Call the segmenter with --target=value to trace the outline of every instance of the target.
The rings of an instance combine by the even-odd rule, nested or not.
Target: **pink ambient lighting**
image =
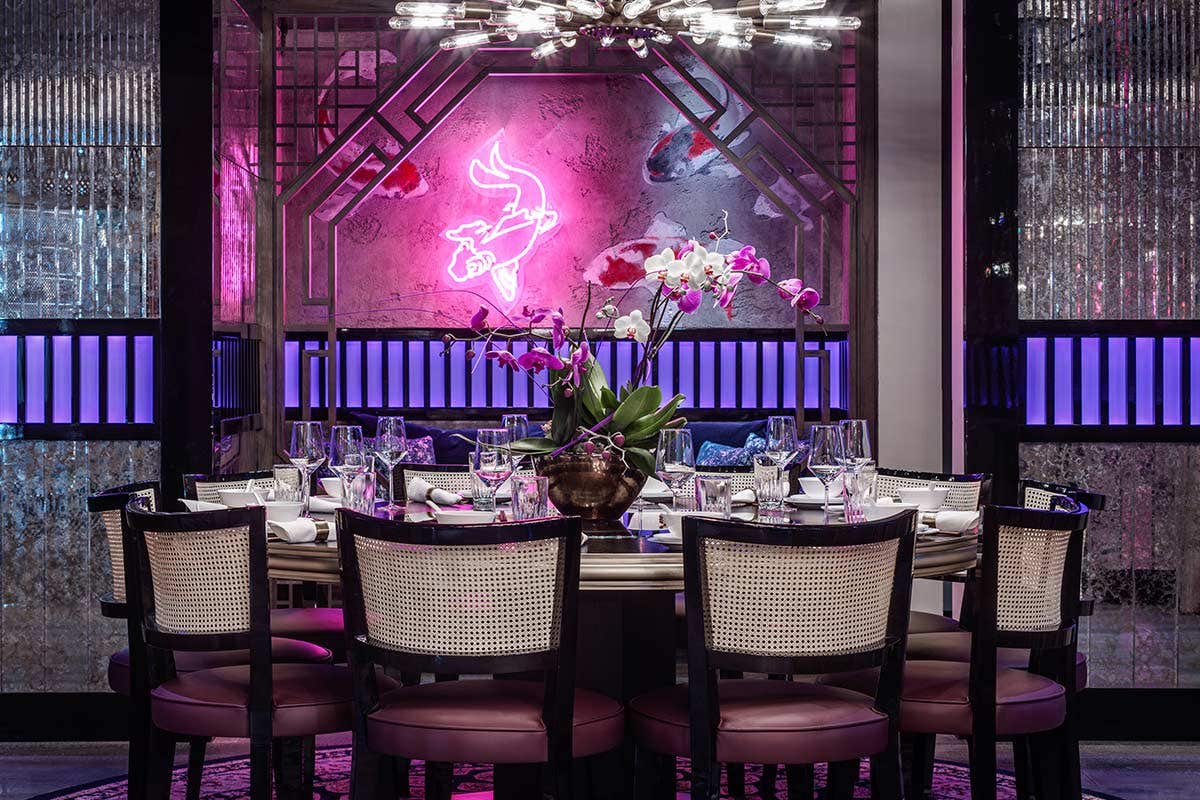
[[[558,213],[549,207],[545,188],[541,180],[530,172],[506,163],[500,154],[500,142],[496,141],[490,148],[487,165],[476,157],[470,163],[468,172],[472,185],[482,193],[497,191],[509,193],[510,198],[495,221],[476,219],[446,231],[441,235],[458,245],[447,267],[448,276],[457,283],[465,283],[489,272],[499,295],[508,303],[515,302],[519,287],[518,277],[521,260],[529,256],[538,244],[559,223]]]

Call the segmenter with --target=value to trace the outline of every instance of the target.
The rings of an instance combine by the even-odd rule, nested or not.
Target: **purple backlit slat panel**
[[[1123,338],[1110,338],[1108,344],[1108,386],[1109,412],[1108,425],[1123,425],[1128,424],[1127,395],[1127,340]]]
[[[677,342],[679,384],[675,392],[684,394],[684,399],[680,407],[685,408],[698,407],[699,399],[695,393],[694,354],[695,342]]]
[[[0,423],[18,423],[18,336],[0,336]]]
[[[804,408],[818,408],[820,404],[820,363],[818,358],[807,357],[807,353],[816,352],[819,348],[819,343],[806,340],[805,345],[806,356],[804,360]]]
[[[406,356],[409,399],[409,406],[423,406],[428,403],[428,399],[425,395],[424,385],[425,363],[425,347],[423,342],[409,342]]]
[[[80,364],[79,368],[80,380],[80,417],[78,421],[84,423],[99,423],[99,391],[100,387],[99,364],[99,354],[100,342],[98,336],[81,336],[80,341]]]
[[[657,379],[663,395],[664,401],[671,397],[676,393],[672,366],[676,355],[675,343],[667,342],[659,351],[657,370]]]
[[[488,364],[481,354],[477,356],[467,364],[466,368],[470,370],[472,379],[471,386],[471,405],[476,406],[486,407],[490,404],[487,389],[487,380]]]
[[[756,360],[757,356],[756,345],[751,342],[735,343],[741,350],[742,371],[740,376],[742,396],[741,403],[741,408],[756,408],[761,406],[759,394],[759,366]]]
[[[365,352],[367,364],[367,395],[364,402],[368,407],[377,408],[383,405],[383,357],[384,343],[380,341],[370,341],[365,343]]]
[[[1200,338],[1191,338],[1190,343],[1190,425],[1200,425]]]
[[[298,408],[300,403],[300,343],[295,341],[285,341],[283,357],[285,374],[284,381],[284,402],[285,408]]]
[[[53,423],[72,423],[72,336],[61,335],[53,337],[52,344],[53,373],[52,380],[53,404]]]
[[[1149,425],[1155,423],[1154,362],[1154,339],[1147,337],[1140,337],[1135,340],[1136,396],[1136,425]]]
[[[1163,377],[1163,425],[1182,425],[1182,354],[1183,340],[1177,337],[1164,338],[1162,345],[1163,359],[1162,363]]]
[[[324,385],[323,378],[323,367],[325,359],[317,359],[309,357],[310,378],[309,383],[309,408],[315,408],[320,406],[321,389]],[[305,341],[303,349],[307,351],[320,349],[319,343],[315,341]]]
[[[531,398],[529,392],[529,383],[527,379],[515,379],[513,386],[513,407],[529,407],[531,404]],[[515,357],[519,357],[528,351],[527,343],[517,341],[511,343],[511,350]]]
[[[795,409],[797,400],[796,395],[796,366],[797,346],[795,341],[783,342],[782,350],[783,368],[783,409]]]
[[[46,338],[42,336],[27,336],[24,341],[25,349],[25,416],[24,423],[44,423],[46,414],[45,401],[46,354],[45,349]]]
[[[1081,423],[1085,425],[1101,425],[1100,410],[1100,375],[1101,341],[1098,337],[1084,337],[1081,342],[1081,384],[1079,388],[1081,395]]]
[[[1036,425],[1046,425],[1046,349],[1047,343],[1045,338],[1032,337],[1027,340],[1026,349],[1026,385],[1027,389],[1026,420],[1027,424]]]
[[[388,341],[386,345],[387,371],[389,378],[387,389],[386,405],[393,408],[403,406],[403,391],[406,380],[403,362],[404,348],[404,342]]]
[[[639,355],[640,346],[633,342],[627,341],[614,342],[613,346],[616,350],[616,376],[608,375],[611,386],[616,390],[625,385],[632,379],[632,374],[634,361]]]
[[[507,383],[506,368],[500,365],[498,361],[492,360],[486,362],[481,371],[486,370],[490,372],[492,384],[492,392],[489,405],[499,408],[507,407],[507,393],[506,389]],[[496,349],[505,349],[502,344],[498,344]]]
[[[1072,373],[1073,362],[1072,347],[1072,339],[1061,337],[1053,339],[1054,354],[1055,358],[1054,364],[1053,389],[1054,425],[1068,425],[1073,424],[1073,396]]]
[[[344,346],[345,363],[344,367],[346,378],[345,397],[342,404],[346,407],[357,408],[362,408],[362,384],[361,380],[363,352],[363,343],[359,341],[347,341]]]
[[[737,407],[737,384],[740,377],[737,373],[737,354],[738,344],[734,342],[720,342],[718,356],[720,360],[721,384],[719,390],[719,407],[726,408]]]
[[[843,378],[842,363],[841,359],[845,348],[845,343],[839,342],[827,342],[824,347],[830,354],[829,360],[830,374],[830,405],[834,408],[840,408],[845,407],[842,388]]]
[[[152,336],[135,336],[134,341],[134,423],[152,423],[154,418],[155,368],[154,349],[154,341]]]
[[[763,342],[763,362],[760,377],[762,406],[776,408],[778,393],[778,386],[777,367],[779,355],[779,345],[775,342]]]
[[[107,398],[106,421],[110,423],[124,423],[126,419],[126,336],[107,336],[105,345],[107,350],[107,374],[105,378]]]
[[[715,374],[716,342],[699,342],[695,344],[699,352],[700,376],[710,376]],[[710,380],[698,380],[697,402],[696,406],[702,408],[711,408],[715,407],[717,396],[714,385]]]

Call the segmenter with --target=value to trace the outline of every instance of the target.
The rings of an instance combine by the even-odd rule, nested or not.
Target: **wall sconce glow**
[[[510,193],[510,199],[503,207],[495,220],[475,219],[443,232],[443,237],[458,245],[447,267],[448,276],[457,283],[466,283],[489,272],[501,298],[510,303],[516,300],[519,286],[518,277],[521,263],[558,224],[558,214],[549,205],[545,188],[541,180],[531,172],[508,164],[501,155],[500,142],[496,141],[490,148],[487,164],[475,157],[469,164],[468,174],[473,186],[483,194],[495,191]]]

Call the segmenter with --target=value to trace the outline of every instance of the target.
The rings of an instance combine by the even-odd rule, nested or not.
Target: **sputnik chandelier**
[[[706,0],[528,0],[477,0],[458,2],[427,2],[423,0],[401,0],[389,25],[396,30],[442,30],[450,32],[439,44],[446,51],[537,37],[544,41],[531,48],[531,55],[539,60],[576,45],[581,39],[597,41],[602,47],[627,47],[641,59],[649,55],[648,41],[667,45],[677,36],[686,36],[696,43],[712,42],[727,49],[747,50],[760,43],[820,50],[830,50],[832,42],[823,32],[858,29],[862,21],[857,17],[818,14],[827,0],[736,0],[736,6],[716,7]]]

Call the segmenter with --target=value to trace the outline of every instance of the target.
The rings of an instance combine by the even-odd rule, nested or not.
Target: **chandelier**
[[[439,46],[448,51],[511,42],[521,37],[543,40],[531,49],[531,55],[539,60],[576,45],[582,39],[598,42],[601,47],[626,47],[642,59],[649,55],[649,42],[667,45],[677,36],[689,37],[695,44],[710,42],[727,49],[748,50],[758,43],[829,51],[833,43],[823,32],[857,29],[862,24],[858,17],[819,14],[827,0],[737,0],[735,5],[718,7],[705,0],[561,0],[481,0],[477,2],[427,2],[423,0],[403,0],[395,6],[396,15],[388,22],[393,29],[447,31]]]

